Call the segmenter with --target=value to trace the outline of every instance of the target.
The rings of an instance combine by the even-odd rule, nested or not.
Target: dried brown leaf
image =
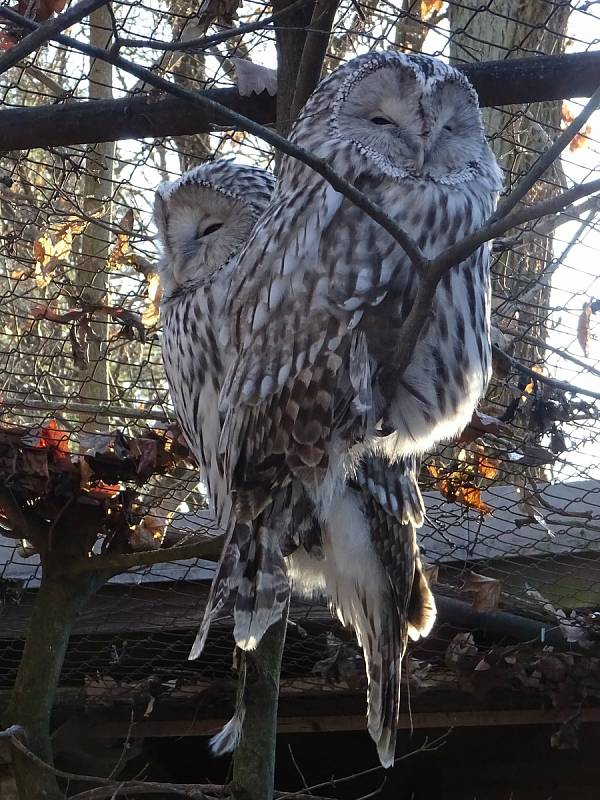
[[[248,96],[252,94],[261,94],[264,90],[273,97],[277,92],[277,71],[254,63],[248,60],[231,56],[230,60],[235,69],[239,94],[242,96]]]
[[[461,588],[462,593],[473,595],[472,604],[473,608],[478,611],[487,611],[496,609],[498,606],[502,589],[502,584],[498,579],[492,578],[470,571],[466,573],[463,586]]]
[[[577,338],[583,353],[587,358],[588,354],[588,347],[590,339],[590,327],[592,311],[592,304],[587,301],[584,305],[578,320],[577,331]]]
[[[147,296],[147,301],[142,316],[142,322],[145,328],[149,328],[153,327],[159,322],[160,316],[160,301],[162,294],[162,288],[159,275],[156,273],[149,273],[146,277],[148,281]]]
[[[486,434],[495,435],[510,434],[510,427],[497,418],[486,414],[480,411],[475,410],[469,423],[456,440],[458,444],[468,444]]]

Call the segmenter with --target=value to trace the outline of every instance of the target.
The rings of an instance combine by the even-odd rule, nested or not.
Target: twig
[[[292,10],[307,4],[311,0],[298,0],[286,8],[274,13],[268,17],[230,29],[214,35],[179,41],[168,42],[157,40],[125,39],[116,39],[112,49],[115,53],[121,48],[140,48],[167,51],[203,51],[237,36],[266,28],[276,19],[288,13]]]
[[[107,0],[80,0],[82,1],[50,20],[37,25],[36,29],[7,51],[0,58],[0,75],[4,72],[54,37],[54,35],[76,23],[97,9],[106,4]],[[4,9],[0,9],[0,16],[5,16]]]
[[[79,561],[68,569],[66,574],[70,576],[96,570],[105,570],[116,573],[124,572],[131,569],[182,560],[201,558],[208,560],[217,560],[220,556],[225,536],[220,535],[198,535],[199,541],[167,548],[126,554],[92,556],[85,560]]]
[[[182,784],[134,781],[124,782],[98,776],[80,775],[55,768],[33,753],[22,741],[26,732],[20,725],[14,725],[0,732],[0,738],[8,738],[14,748],[23,754],[34,764],[40,768],[58,777],[71,781],[94,783],[104,787],[109,787],[112,792],[116,789],[125,792],[141,794],[145,792],[149,794],[170,793],[181,796],[201,800],[207,793],[214,794],[222,790],[222,786],[211,784]],[[95,795],[85,792],[75,796],[81,800],[89,800],[110,797],[110,793]]]
[[[512,210],[525,196],[541,176],[554,162],[582,128],[592,114],[600,104],[600,84],[592,95],[580,113],[554,141],[548,150],[543,153],[531,167],[506,198],[500,202],[497,209],[490,222],[506,217]]]
[[[430,742],[427,738],[420,747],[395,759],[393,764],[395,765],[416,755],[422,752],[433,752],[444,746],[453,728],[450,729]],[[354,780],[379,771],[383,769],[382,764],[377,766],[367,769],[339,778],[335,778],[328,781],[313,785],[308,787],[309,791],[328,787]],[[302,797],[302,792],[289,792],[276,795],[279,800],[300,800]]]
[[[553,198],[519,209],[495,221],[487,223],[479,230],[443,251],[438,256],[422,264],[421,278],[414,303],[398,334],[399,345],[394,360],[394,369],[401,374],[409,363],[424,325],[431,313],[432,301],[438,284],[448,269],[464,260],[483,244],[510,229],[533,219],[555,213],[583,196],[600,191],[600,179],[576,187]]]
[[[588,396],[596,399],[600,399],[600,392],[597,392],[546,376],[524,365],[500,349],[496,344],[492,347],[494,354],[505,360],[517,371],[523,375],[530,377],[536,381],[547,385],[559,391]]]
[[[110,407],[103,405],[96,405],[84,403],[75,403],[68,401],[62,403],[39,400],[12,400],[5,396],[0,403],[0,413],[14,409],[27,409],[43,411],[68,413],[69,412],[87,414],[93,417],[107,417],[140,420],[150,420],[164,422],[174,422],[172,418],[161,412],[149,409],[136,409],[131,407],[114,405]]]
[[[563,348],[555,347],[545,342],[541,339],[519,331],[511,331],[498,325],[499,330],[505,335],[517,340],[551,352],[566,360],[570,361],[590,373],[600,377],[600,370],[571,354]]]

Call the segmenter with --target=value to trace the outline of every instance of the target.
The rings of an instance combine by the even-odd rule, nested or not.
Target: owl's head
[[[370,162],[388,175],[430,180],[441,183],[456,184],[484,174],[499,189],[500,173],[493,155],[485,139],[477,96],[464,74],[437,59],[422,55],[412,56],[391,52],[361,55],[341,67],[319,86],[300,115],[293,137],[301,144],[314,146],[315,129],[323,132],[323,156],[328,148],[336,149],[343,145],[359,152]],[[324,112],[329,119],[329,125],[315,125],[317,114],[322,121]]]
[[[248,239],[251,231],[269,201],[274,185],[274,177],[264,170],[235,163],[230,161],[221,160],[204,164],[182,175],[177,181],[161,183],[155,195],[154,216],[162,249],[160,272],[164,300],[178,290],[194,287],[210,279],[236,256]]]

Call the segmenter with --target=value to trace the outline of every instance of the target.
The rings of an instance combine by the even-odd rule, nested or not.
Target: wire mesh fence
[[[597,268],[600,246],[598,197],[509,233],[496,243],[493,261],[495,376],[477,417],[458,442],[445,443],[425,458],[420,478],[429,516],[419,538],[440,607],[440,620],[432,636],[410,652],[407,673],[414,689],[471,685],[499,685],[494,648],[502,647],[503,682],[521,690],[537,688],[557,701],[559,685],[569,702],[596,699],[600,593],[599,350],[595,334],[600,297]],[[250,134],[215,127],[208,133],[4,152],[0,159],[0,235],[4,257],[0,269],[0,466],[5,487],[26,497],[52,525],[69,501],[60,481],[107,503],[123,520],[118,532],[106,525],[94,546],[95,553],[160,553],[214,529],[195,467],[188,461],[156,456],[178,443],[160,353],[159,286],[151,209],[157,184],[207,159],[229,157],[273,169],[274,153]],[[198,663],[186,660],[202,611],[213,564],[196,559],[163,563],[157,559],[113,578],[82,610],[69,646],[60,685],[80,688],[87,704],[131,701],[137,690],[145,699],[188,697],[232,674],[232,649],[227,615],[213,630],[206,653]],[[342,0],[335,21],[324,69],[369,49],[392,47],[467,62],[595,50],[600,38],[598,3],[545,0],[527,5],[509,0],[450,2],[361,2]],[[273,28],[266,27],[194,50],[189,40],[269,17],[270,5],[256,2],[116,2],[69,29],[70,36],[105,46],[117,37],[119,52],[180,84],[202,91],[237,85],[236,57],[273,70],[276,62]],[[48,44],[0,76],[3,105],[13,108],[135,96],[148,88],[130,75],[60,45]],[[357,648],[320,602],[295,602],[283,669],[283,692],[364,688],[364,676]],[[485,109],[485,128],[511,188],[578,110],[581,103],[556,101]],[[41,577],[39,559],[30,542],[10,536],[11,520],[6,518],[6,536],[0,537],[0,687],[12,687],[31,607]],[[597,114],[528,196],[539,200],[598,174]],[[90,481],[89,458],[118,458],[128,462],[130,471]],[[7,25],[2,40],[6,52],[23,34]],[[165,48],[165,42],[182,42],[183,50]]]

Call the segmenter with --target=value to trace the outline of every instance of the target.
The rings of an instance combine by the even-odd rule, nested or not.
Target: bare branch
[[[496,346],[493,346],[493,350],[496,355],[505,360],[518,372],[559,391],[592,397],[596,399],[600,399],[600,392],[595,392],[573,384],[555,379],[535,371],[519,362]]]
[[[538,348],[547,350],[557,355],[562,358],[575,364],[584,370],[600,377],[600,370],[571,354],[563,348],[554,347],[541,339],[521,331],[512,331],[503,327],[502,325],[498,324],[498,328],[505,335],[515,339],[532,345]]]
[[[108,406],[99,404],[79,403],[68,401],[61,403],[57,401],[51,402],[40,400],[13,399],[5,396],[0,403],[0,408],[4,410],[13,409],[26,409],[48,411],[53,413],[62,412],[66,413],[70,412],[84,414],[89,414],[91,418],[106,417],[146,421],[150,420],[169,423],[175,420],[162,412],[151,409],[138,409],[126,406],[121,407],[117,405]]]
[[[214,35],[179,41],[167,42],[158,40],[138,39],[124,39],[118,38],[112,48],[114,52],[118,52],[120,48],[140,48],[167,51],[190,51],[201,52],[237,36],[267,28],[273,21],[295,9],[307,4],[310,0],[299,0],[284,9],[276,12],[265,18],[230,29]]]
[[[220,115],[224,119],[260,138],[285,153],[306,164],[323,177],[338,191],[349,199],[383,227],[403,248],[415,266],[419,270],[425,265],[426,261],[420,249],[411,237],[386,214],[378,205],[373,203],[360,191],[347,181],[339,176],[329,165],[265,127],[229,109],[207,96],[172,83],[155,75],[151,71],[132,62],[115,53],[83,43],[62,34],[54,34],[52,38],[62,44],[92,57],[106,61],[126,71],[158,89],[187,100]],[[0,13],[33,30],[39,27],[37,23],[20,15],[9,9],[1,8]]]
[[[198,558],[214,561],[218,560],[224,543],[224,535],[208,535],[198,534],[193,542],[162,549],[132,553],[111,555],[110,554],[93,556],[86,560],[79,561],[68,570],[68,575],[73,575],[96,570],[106,570],[115,574],[132,569],[183,560]]]
[[[6,52],[0,58],[0,75],[54,37],[54,35],[74,24],[106,4],[107,0],[83,0],[54,18],[38,25],[36,29]],[[0,8],[0,16],[6,17],[5,9]]]
[[[495,221],[507,216],[526,195],[535,183],[554,162],[574,138],[600,104],[600,84],[596,89],[582,110],[577,116],[554,141],[550,148],[541,155],[506,198],[500,202],[496,211],[490,221]]]
[[[305,39],[290,115],[291,119],[295,119],[318,83],[327,49],[336,11],[339,4],[338,0],[317,0],[314,6],[310,28]]]
[[[282,793],[277,795],[278,800],[300,800],[304,796],[302,792],[311,792],[316,789],[336,787],[339,784],[351,781],[380,771],[385,768],[381,765],[378,766],[367,769],[339,778],[333,778],[328,781],[313,785],[300,792],[294,792]],[[394,765],[413,757],[420,753],[434,752],[444,746],[453,729],[450,729],[443,734],[429,742],[427,738],[420,747],[399,757],[394,760]]]
[[[97,784],[101,786],[110,787],[115,797],[122,791],[141,794],[141,786],[147,794],[167,793],[200,800],[208,794],[214,796],[222,793],[223,786],[211,784],[180,784],[136,781],[125,782],[97,776],[80,775],[55,768],[36,755],[26,746],[22,740],[27,734],[21,726],[14,725],[0,732],[0,738],[8,738],[14,748],[20,752],[34,764],[38,767],[58,777],[71,781],[78,781]],[[87,800],[102,798],[108,795],[91,795],[87,793]],[[75,796],[82,800],[86,797],[86,793]]]
[[[533,219],[555,213],[584,196],[600,191],[600,179],[576,187],[552,198],[512,212],[496,221],[487,223],[479,230],[443,251],[440,255],[424,264],[421,273],[421,278],[414,303],[398,334],[399,345],[394,362],[394,368],[399,374],[404,371],[409,362],[422,330],[431,313],[432,301],[438,284],[447,270],[463,261],[481,245],[510,229]]]

